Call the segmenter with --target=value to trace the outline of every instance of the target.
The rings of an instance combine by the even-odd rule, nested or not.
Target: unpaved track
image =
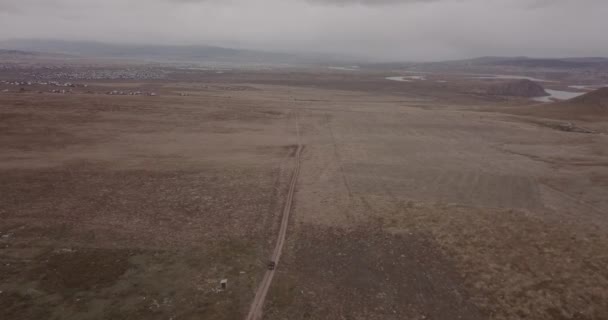
[[[270,260],[275,262],[278,268],[279,262],[286,237],[289,220],[296,186],[300,170],[302,146],[300,138],[299,123],[298,115],[296,111],[297,149],[295,156],[295,167],[292,176],[282,216],[282,220],[276,245]],[[267,270],[262,281],[259,286],[246,319],[247,320],[256,320],[262,318],[262,313],[265,300],[276,270],[276,267],[275,270]]]

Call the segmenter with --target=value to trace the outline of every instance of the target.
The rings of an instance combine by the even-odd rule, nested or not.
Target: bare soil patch
[[[454,272],[453,264],[430,238],[423,234],[389,234],[372,224],[352,230],[328,229],[304,225],[299,227],[293,238],[293,245],[279,276],[267,311],[269,319],[321,319],[325,318],[340,319],[448,319],[452,318],[481,319],[480,313],[465,297],[460,276]]]

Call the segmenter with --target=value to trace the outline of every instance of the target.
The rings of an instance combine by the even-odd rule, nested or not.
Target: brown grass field
[[[242,72],[214,78],[187,76],[177,80],[91,83],[91,89],[152,88],[159,96],[111,96],[99,94],[0,93],[0,319],[244,319],[274,244],[293,167],[297,138],[294,118],[299,118],[303,155],[286,245],[264,309],[264,319],[497,319],[608,319],[608,140],[606,119],[575,119],[574,125],[593,129],[591,133],[569,132],[551,124],[559,120],[511,111],[531,103],[518,99],[506,101],[457,93],[447,85],[389,82],[375,75],[361,76]],[[221,279],[228,279],[227,290],[220,290]]]

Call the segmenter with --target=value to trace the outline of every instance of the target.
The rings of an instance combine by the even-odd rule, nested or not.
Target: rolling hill
[[[518,110],[517,113],[523,115],[529,115],[547,118],[566,120],[585,120],[589,121],[598,120],[603,121],[608,120],[608,86],[569,100],[549,104],[541,105],[529,106]]]

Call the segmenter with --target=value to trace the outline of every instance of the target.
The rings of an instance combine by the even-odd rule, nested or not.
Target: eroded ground
[[[565,132],[522,117],[484,110],[485,101],[443,93],[433,98],[431,88],[420,91],[390,83],[384,91],[376,76],[353,84],[321,81],[315,89],[313,75],[301,75],[289,86],[250,75],[215,83],[134,83],[129,87],[154,87],[159,97],[141,97],[74,94],[67,96],[29,93],[0,95],[0,269],[0,319],[243,319],[274,243],[293,160],[296,112],[299,118],[304,153],[287,244],[265,308],[265,319],[602,319],[608,317],[608,136],[598,133]],[[219,290],[220,279],[229,279],[227,291]],[[124,83],[103,83],[103,87],[125,87]]]

